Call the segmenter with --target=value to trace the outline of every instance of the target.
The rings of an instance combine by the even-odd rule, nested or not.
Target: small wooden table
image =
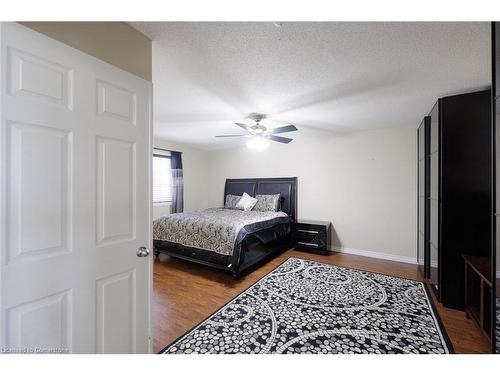
[[[477,324],[486,337],[490,338],[490,333],[488,329],[485,325],[491,314],[489,306],[485,308],[485,303],[489,304],[489,299],[491,299],[492,286],[491,273],[491,259],[488,257],[484,257],[468,255],[462,255],[465,262],[465,311],[467,318],[472,318]]]

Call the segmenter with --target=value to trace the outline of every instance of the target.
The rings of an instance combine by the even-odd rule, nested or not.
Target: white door
[[[150,305],[152,257],[137,257],[136,250],[142,246],[149,248],[151,244],[150,176],[151,154],[151,84],[146,81],[18,24],[4,23],[0,25],[1,47],[1,144],[1,191],[0,233],[1,267],[1,325],[0,346],[5,351],[97,353],[142,353],[150,351]]]

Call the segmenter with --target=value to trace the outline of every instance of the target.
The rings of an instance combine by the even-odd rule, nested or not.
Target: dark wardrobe
[[[493,187],[495,194],[492,204],[493,211],[492,218],[492,249],[491,254],[492,260],[491,264],[492,286],[493,293],[491,302],[492,310],[492,335],[491,333],[493,351],[500,355],[500,222],[499,218],[500,212],[500,144],[500,130],[499,132],[500,121],[500,25],[497,21],[492,24],[492,84],[492,128],[495,142],[494,143],[495,152],[492,161],[492,172],[495,176],[493,183]]]
[[[463,255],[490,256],[491,249],[492,175],[491,94],[490,90],[481,91],[445,97],[438,99],[428,116],[424,118],[418,130],[418,259],[422,273],[430,282],[439,301],[446,307],[464,310],[464,264]]]

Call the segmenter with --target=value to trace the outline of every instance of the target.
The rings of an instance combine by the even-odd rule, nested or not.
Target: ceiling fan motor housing
[[[248,116],[248,118],[253,120],[258,123],[263,119],[266,118],[266,115],[259,113],[250,113]]]

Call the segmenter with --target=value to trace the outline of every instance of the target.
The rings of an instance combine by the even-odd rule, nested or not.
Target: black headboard
[[[224,194],[224,201],[227,194],[237,195],[241,195],[245,192],[252,196],[259,194],[275,194],[280,193],[281,207],[281,211],[286,213],[296,221],[297,209],[297,177],[287,177],[283,178],[255,178],[233,179],[226,179]]]

